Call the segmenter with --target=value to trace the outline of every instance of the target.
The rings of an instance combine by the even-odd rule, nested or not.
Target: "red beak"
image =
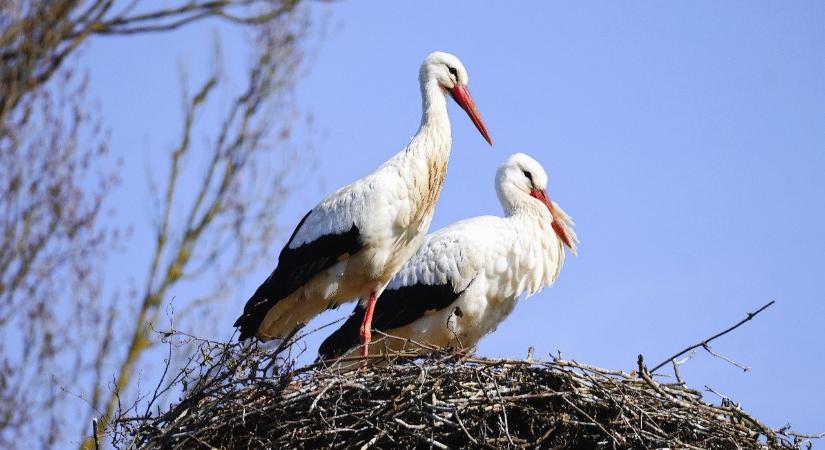
[[[485,125],[467,87],[462,85],[457,84],[449,91],[454,100],[463,108],[479,131],[488,143],[491,145],[493,144]]]
[[[570,237],[562,226],[557,218],[557,214],[552,202],[549,199],[545,190],[535,189],[531,189],[530,195],[544,203],[548,209],[553,218],[552,227],[559,238],[567,247],[573,250],[574,248]]]

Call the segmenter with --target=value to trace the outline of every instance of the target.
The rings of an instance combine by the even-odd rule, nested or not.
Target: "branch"
[[[754,312],[748,313],[747,317],[729,328],[709,338],[691,346],[679,352],[665,360],[653,368],[648,372],[652,373],[677,358],[697,348],[702,347],[708,350],[708,344],[714,340],[734,330],[755,317],[755,316],[775,303],[775,301],[771,301]],[[734,364],[741,368],[742,366]]]
[[[743,370],[745,373],[751,370],[750,366],[745,366],[731,359],[712,350],[709,345],[703,345],[704,349],[713,356],[723,360],[724,361]]]

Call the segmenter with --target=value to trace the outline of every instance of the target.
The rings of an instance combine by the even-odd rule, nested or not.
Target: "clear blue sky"
[[[447,181],[435,214],[433,229],[466,217],[501,213],[493,188],[494,169],[512,152],[528,152],[550,172],[550,194],[575,218],[581,242],[579,257],[569,258],[555,286],[518,305],[511,317],[481,343],[479,353],[491,356],[524,356],[531,345],[543,356],[560,349],[564,356],[600,366],[632,370],[640,352],[652,363],[733,323],[770,299],[778,302],[751,323],[716,342],[712,348],[753,368],[748,374],[703,353],[684,366],[681,374],[697,389],[706,384],[742,402],[742,406],[775,427],[789,421],[802,431],[825,431],[825,391],[821,386],[825,364],[825,181],[825,4],[821,2],[742,1],[553,3],[537,2],[343,2],[314,8],[328,21],[327,32],[299,85],[299,102],[316,117],[315,167],[280,217],[289,230],[309,208],[333,189],[362,176],[399,149],[416,130],[421,112],[416,70],[425,54],[438,49],[458,54],[469,70],[470,86],[496,145],[490,149],[457,106],[451,105],[454,145]],[[193,75],[208,69],[202,43],[216,26],[211,24],[171,35],[98,41],[83,54],[92,76],[91,91],[99,100],[112,133],[113,148],[129,166],[117,199],[136,206],[118,214],[118,220],[135,226],[134,239],[112,265],[112,282],[146,271],[147,211],[145,171],[159,151],[174,144],[181,115],[176,65],[183,60]],[[287,233],[271,243],[272,259],[239,283],[239,296],[224,306],[221,338],[226,338],[248,295],[273,267]],[[219,26],[227,39],[224,51],[229,61],[243,61],[242,38]],[[309,342],[313,353],[323,335]]]

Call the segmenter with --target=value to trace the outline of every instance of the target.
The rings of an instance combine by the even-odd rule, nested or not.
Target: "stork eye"
[[[523,170],[523,174],[529,179],[532,184],[533,181],[532,175],[529,171]]]
[[[451,74],[457,78],[457,69],[454,67],[448,67],[448,69]]]

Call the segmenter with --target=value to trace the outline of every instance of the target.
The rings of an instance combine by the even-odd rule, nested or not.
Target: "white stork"
[[[435,52],[427,56],[420,67],[419,77],[423,106],[420,128],[406,147],[368,175],[334,192],[305,215],[280,253],[277,267],[250,298],[234,326],[240,329],[240,340],[256,337],[262,340],[282,339],[323,311],[359,297],[367,303],[360,335],[362,342],[369,342],[371,314],[377,298],[394,275],[420,245],[430,225],[434,206],[442,188],[451,148],[451,131],[446,98],[448,94],[464,109],[488,143],[492,142],[468,89],[468,75],[459,58],[447,53]]]
[[[578,240],[570,217],[547,196],[547,174],[539,163],[526,154],[518,153],[509,157],[496,174],[496,190],[505,213],[505,217],[483,216],[458,222],[427,236],[419,249],[396,275],[381,296],[372,321],[373,328],[395,338],[378,339],[371,344],[370,352],[377,355],[386,350],[416,349],[414,342],[440,347],[471,347],[507,317],[522,294],[529,296],[554,282],[564,262],[564,244],[575,254]],[[345,355],[358,345],[358,326],[365,314],[364,306],[358,305],[347,321],[321,344],[319,355],[324,359]]]

